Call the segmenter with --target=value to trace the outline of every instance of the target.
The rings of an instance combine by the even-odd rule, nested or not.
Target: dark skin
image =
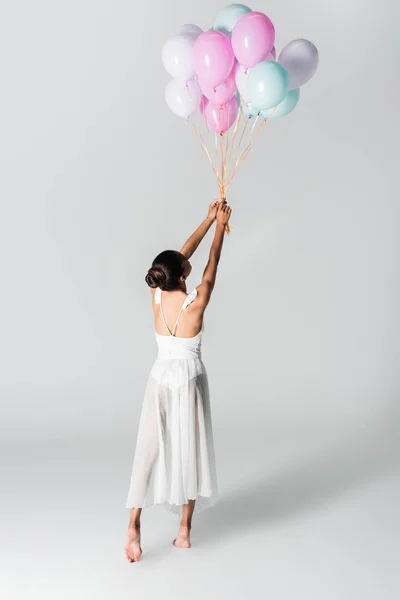
[[[207,216],[183,245],[180,250],[187,260],[184,268],[184,272],[180,279],[180,287],[176,290],[163,292],[163,305],[165,316],[168,326],[172,330],[177,314],[187,292],[186,280],[192,269],[189,259],[194,253],[210,228],[215,223],[214,237],[210,249],[208,261],[204,270],[201,282],[197,287],[197,295],[195,299],[183,314],[176,331],[177,337],[193,337],[198,333],[201,327],[204,312],[210,300],[215,284],[218,264],[220,259],[225,233],[225,227],[229,220],[232,210],[225,199],[217,200],[210,204]],[[153,304],[156,331],[161,335],[165,335],[165,329],[160,312],[160,307],[154,303],[155,288],[150,288],[153,298]]]
[[[216,225],[213,239],[210,249],[208,261],[204,270],[201,283],[197,287],[198,294],[194,300],[183,313],[184,317],[178,324],[179,337],[192,337],[200,330],[204,311],[209,301],[215,285],[217,270],[225,234],[225,227],[228,222],[232,211],[225,198],[221,200],[217,200],[210,204],[206,218],[186,241],[180,251],[187,259],[184,272],[180,280],[180,289],[168,292],[163,292],[165,302],[164,309],[168,326],[172,325],[177,313],[186,294],[186,279],[192,268],[189,260],[214,222]],[[125,547],[125,554],[128,562],[135,562],[139,560],[142,553],[140,542],[140,520],[142,508],[131,508],[130,513],[130,518],[128,530],[128,537]],[[178,535],[173,542],[174,546],[180,548],[191,548],[190,533],[195,500],[191,500],[182,506],[182,515]],[[165,336],[165,331],[160,314],[160,307],[154,303],[155,289],[150,288],[152,294],[156,328]]]

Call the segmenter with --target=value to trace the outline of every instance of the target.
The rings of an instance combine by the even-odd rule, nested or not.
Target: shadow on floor
[[[287,519],[301,512],[310,511],[324,503],[333,501],[348,490],[355,488],[363,483],[392,471],[399,465],[399,445],[386,436],[383,430],[371,437],[339,439],[334,447],[322,448],[307,459],[271,475],[266,474],[264,478],[235,491],[229,497],[222,496],[217,504],[197,516],[197,523],[193,530],[193,542],[197,541],[215,543],[218,538],[239,534],[240,530],[258,526],[282,519]]]

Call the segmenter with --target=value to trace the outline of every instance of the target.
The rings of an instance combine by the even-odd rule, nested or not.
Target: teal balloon
[[[214,29],[222,31],[224,33],[231,33],[237,22],[242,16],[252,11],[250,8],[242,4],[231,4],[222,9],[218,14],[215,21],[214,25]]]
[[[249,118],[255,117],[259,115],[260,113],[259,109],[255,107],[250,103],[245,103],[242,108],[243,112],[243,114]]]
[[[266,119],[286,116],[288,114],[295,108],[299,100],[300,96],[300,89],[296,87],[296,89],[289,91],[283,101],[278,104],[277,108],[271,108],[267,110],[262,110],[261,115]]]
[[[246,89],[246,99],[261,110],[266,110],[280,104],[287,95],[289,86],[289,76],[286,70],[277,62],[267,60],[259,63],[254,67],[248,70]]]

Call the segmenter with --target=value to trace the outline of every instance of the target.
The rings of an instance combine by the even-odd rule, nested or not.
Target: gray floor
[[[128,564],[123,553],[128,513],[124,506],[131,463],[132,439],[76,439],[70,442],[58,440],[7,447],[7,470],[5,474],[10,483],[2,512],[2,597],[9,599],[120,599],[128,597],[178,599],[267,597],[277,600],[357,600],[394,600],[399,597],[400,586],[396,570],[400,548],[398,509],[400,497],[399,453],[390,424],[366,428],[361,425],[355,430],[302,435],[301,431],[250,432],[245,445],[239,428],[215,432],[221,498],[218,505],[198,515],[194,523],[192,550],[177,550],[170,544],[176,532],[177,518],[160,507],[152,507],[143,513],[143,555],[140,563]]]

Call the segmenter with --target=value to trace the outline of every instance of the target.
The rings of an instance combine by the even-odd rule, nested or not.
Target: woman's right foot
[[[132,526],[129,526],[128,531],[128,538],[125,547],[125,551],[126,557],[129,562],[135,562],[139,560],[142,553],[142,550],[140,544],[140,528]]]

